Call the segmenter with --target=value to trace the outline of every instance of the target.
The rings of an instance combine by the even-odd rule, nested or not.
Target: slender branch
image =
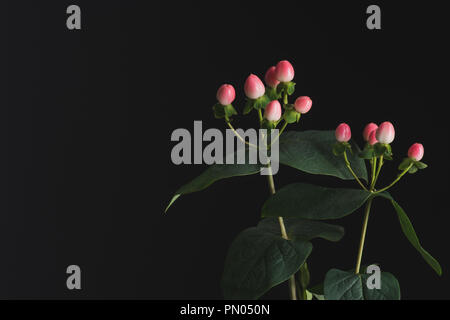
[[[309,284],[309,280],[310,276],[308,268],[307,261],[305,261],[300,268],[298,273],[299,273],[300,282],[299,295],[299,300],[307,300],[307,288]],[[306,277],[306,281],[305,283],[305,279]]]
[[[270,162],[267,167],[268,169],[268,174],[267,176],[269,188],[271,195],[275,194],[275,188],[273,176]],[[289,281],[290,293],[291,300],[297,300],[296,286],[295,281],[295,274],[290,277]],[[278,217],[279,222],[282,236],[285,240],[289,240],[288,237],[285,226],[284,222],[283,217]]]
[[[258,109],[258,114],[260,125],[261,127],[263,120],[263,118],[261,109]]]
[[[291,300],[297,300],[297,295],[295,277],[295,273],[289,278],[289,282],[290,294]],[[267,166],[268,170],[268,174],[267,176],[269,188],[271,195],[275,194],[275,188],[273,176],[270,161]],[[286,240],[289,240],[284,222],[283,217],[278,217],[282,237]],[[287,125],[286,121],[281,130],[275,140],[270,144],[269,148],[279,137],[284,130]],[[262,114],[261,110],[259,108],[258,111],[260,122],[260,127],[263,121]],[[283,100],[283,104],[286,105],[287,103],[287,95],[286,93]]]
[[[287,126],[288,124],[285,120],[284,123],[277,136],[272,142],[271,140],[271,145],[270,143],[269,148],[277,141]]]
[[[383,165],[383,155],[381,155],[380,158],[378,165],[378,168],[376,174],[375,179],[373,183],[373,188],[374,188],[379,177],[380,172]]]
[[[358,252],[355,270],[355,274],[359,274],[360,270],[361,263],[362,257],[367,228],[368,224],[368,220],[370,212],[372,201],[373,198],[370,198],[367,202],[365,212],[360,242]]]
[[[398,176],[391,184],[386,187],[376,191],[376,193],[379,193],[385,191],[390,188],[395,184],[402,178],[404,174],[406,174],[413,165],[413,163],[411,163],[403,172],[398,175]]]
[[[355,179],[365,191],[368,191],[366,187],[364,185],[359,179],[352,169],[349,161],[348,160],[346,153],[346,151],[344,151],[344,159],[347,167]]]
[[[373,189],[375,181],[376,170],[377,162],[377,157],[372,157],[371,162],[372,173],[371,174],[371,184],[370,188]]]
[[[244,143],[252,147],[257,149],[258,148],[257,146],[246,141],[240,136],[231,124],[230,122],[227,122],[227,124],[236,136]]]

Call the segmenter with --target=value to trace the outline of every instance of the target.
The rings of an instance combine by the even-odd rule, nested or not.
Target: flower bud
[[[374,144],[378,143],[378,140],[376,138],[376,130],[373,130],[370,134],[368,141],[370,145],[376,145]]]
[[[424,148],[422,144],[418,143],[414,143],[409,149],[408,152],[408,156],[416,161],[420,161],[423,157],[424,153]]]
[[[378,126],[374,123],[370,123],[368,124],[367,124],[363,131],[363,135],[364,141],[369,141],[371,136],[371,134],[372,132],[377,130],[378,128]]]
[[[234,101],[235,97],[235,90],[233,86],[228,84],[223,84],[218,90],[216,96],[216,97],[220,104],[225,106],[230,104]]]
[[[266,106],[264,114],[264,118],[270,121],[278,121],[281,117],[282,109],[281,111],[281,106],[278,100],[274,100],[270,102]]]
[[[291,64],[291,63],[286,60],[284,60],[277,63],[275,73],[277,80],[281,81],[282,82],[287,82],[291,81],[294,77],[294,70]]]
[[[250,99],[257,99],[264,95],[265,91],[265,87],[261,80],[255,75],[254,74],[250,74],[246,80],[244,85],[244,89],[246,96]]]
[[[308,112],[311,108],[312,104],[312,100],[307,96],[301,96],[297,98],[294,104],[294,107],[296,111],[302,114],[304,114]]]
[[[395,137],[395,130],[391,122],[383,122],[378,128],[376,132],[376,138],[380,143],[387,144],[391,144]]]
[[[351,130],[349,126],[345,123],[341,123],[336,129],[335,134],[335,136],[338,142],[347,142],[350,140],[351,136]]]
[[[277,86],[280,82],[276,77],[276,68],[275,66],[271,66],[266,72],[265,77],[265,81],[268,86],[274,88],[278,87]]]

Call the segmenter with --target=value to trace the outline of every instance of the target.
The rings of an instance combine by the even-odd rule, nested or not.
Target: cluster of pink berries
[[[384,122],[378,126],[374,123],[370,123],[365,127],[363,131],[363,135],[364,141],[368,142],[369,145],[373,146],[378,143],[387,145],[393,142],[395,135],[395,131],[394,127],[391,122]],[[348,142],[351,137],[351,129],[346,123],[342,123],[336,128],[335,135],[338,142]],[[416,161],[420,161],[423,157],[424,153],[424,148],[422,144],[418,143],[414,143],[408,150],[408,157]]]
[[[275,90],[280,83],[287,83],[293,80],[295,72],[290,62],[284,60],[279,62],[278,62],[276,66],[271,66],[267,71],[264,78],[266,85]],[[246,80],[244,86],[244,91],[247,98],[253,100],[261,99],[266,92],[266,88],[258,76],[250,74]],[[230,105],[235,100],[235,90],[233,86],[229,84],[224,84],[218,89],[216,97],[219,103],[224,106]],[[275,122],[280,120],[282,113],[281,105],[278,100],[273,100],[268,102],[265,108],[264,117],[266,120]],[[297,98],[294,104],[294,108],[298,113],[305,114],[311,109],[312,101],[308,96],[302,96]]]

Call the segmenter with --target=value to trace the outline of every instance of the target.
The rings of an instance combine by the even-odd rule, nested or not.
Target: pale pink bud
[[[278,121],[281,117],[282,109],[281,111],[281,106],[278,100],[273,100],[267,104],[264,115],[265,119],[269,120],[270,121]]]
[[[378,128],[378,126],[374,123],[370,123],[368,124],[367,124],[363,131],[363,137],[365,141],[369,141],[372,132],[377,130]]]
[[[422,144],[418,143],[414,143],[409,149],[408,152],[408,156],[416,161],[420,161],[423,157],[424,153],[424,148]]]
[[[265,87],[261,80],[255,75],[254,74],[250,74],[246,80],[244,85],[244,89],[246,96],[250,99],[257,99],[264,95],[265,91]]]
[[[379,142],[378,141],[376,138],[376,130],[373,130],[370,134],[369,139],[368,141],[370,145],[374,145]]]
[[[376,132],[376,139],[381,143],[385,144],[389,144],[394,140],[395,136],[395,130],[393,125],[389,122],[383,122],[379,127]]]
[[[337,141],[342,142],[347,142],[350,140],[351,136],[351,130],[349,126],[345,123],[341,123],[336,129],[335,134]]]
[[[235,90],[233,86],[229,84],[223,84],[218,90],[216,95],[217,99],[221,105],[228,105],[232,103],[234,101],[235,97]]]
[[[291,63],[286,60],[284,60],[277,63],[276,68],[275,74],[277,79],[282,82],[287,82],[291,81],[294,77],[294,70],[291,64]]]
[[[312,100],[307,96],[301,96],[297,98],[294,104],[294,107],[296,111],[302,114],[304,114],[308,112],[311,108],[312,104]]]
[[[280,82],[276,77],[276,68],[275,66],[271,66],[266,72],[265,77],[265,81],[268,86],[274,88],[278,87],[277,86]]]

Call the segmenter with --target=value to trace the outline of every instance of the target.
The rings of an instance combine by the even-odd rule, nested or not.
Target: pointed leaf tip
[[[165,213],[167,213],[168,210],[171,206],[178,198],[181,194],[175,194],[172,198],[168,205],[167,206],[164,212]]]

